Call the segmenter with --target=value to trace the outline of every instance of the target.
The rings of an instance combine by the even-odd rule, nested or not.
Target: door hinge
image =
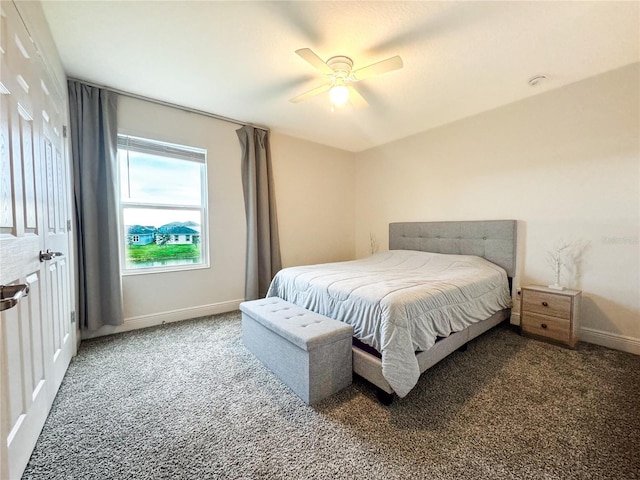
[[[71,319],[71,323],[74,324],[76,321],[76,312],[74,311],[72,311],[70,315]]]
[[[69,233],[72,229],[71,220],[67,220],[67,230]]]
[[[63,132],[62,132],[63,134],[63,138],[67,138],[67,126],[65,125],[64,124],[62,128]]]

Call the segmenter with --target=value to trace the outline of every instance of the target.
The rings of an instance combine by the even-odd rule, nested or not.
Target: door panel
[[[40,83],[43,101],[42,128],[42,157],[46,178],[46,192],[43,199],[46,204],[48,222],[44,233],[46,248],[58,254],[48,261],[47,302],[52,330],[52,352],[53,381],[50,393],[52,400],[66,370],[74,350],[70,317],[70,301],[71,297],[68,262],[69,252],[69,235],[67,229],[67,221],[70,217],[70,212],[68,171],[63,153],[64,143],[62,136],[63,126],[60,112],[63,101],[62,97],[53,87],[43,71],[43,79]]]
[[[29,295],[14,308],[3,312],[3,323],[2,336],[6,339],[12,339],[20,341],[5,341],[6,378],[8,394],[3,403],[3,438],[6,434],[6,469],[2,478],[18,478],[29,459],[35,440],[46,419],[50,406],[49,397],[46,387],[46,359],[44,353],[45,345],[42,341],[42,324],[31,322],[40,312],[41,287],[38,272],[24,278],[30,287]]]
[[[63,88],[49,78],[47,69],[32,43],[13,2],[1,2],[0,70],[0,285],[27,284],[30,292],[16,306],[0,313],[0,434],[0,478],[20,478],[42,427],[75,348],[75,333],[70,316],[72,298],[70,272],[68,220],[70,216],[69,171],[66,143],[62,136],[66,102]],[[47,261],[40,261],[40,251],[50,250],[61,253]]]
[[[23,153],[23,178],[25,207],[25,233],[36,233],[37,226],[36,205],[36,179],[34,169],[33,134],[32,119],[27,119],[22,116],[20,117],[21,145]]]
[[[13,219],[13,195],[11,165],[11,148],[9,123],[10,113],[10,103],[7,96],[9,92],[5,87],[0,87],[0,118],[5,119],[0,126],[0,228],[2,233],[11,233],[14,226]]]

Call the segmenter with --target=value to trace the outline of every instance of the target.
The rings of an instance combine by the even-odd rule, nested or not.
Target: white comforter
[[[413,251],[395,250],[376,254],[366,259],[344,262],[288,268],[278,272],[270,287],[266,297],[276,296],[307,309],[352,325],[355,337],[382,353],[382,374],[397,394],[403,398],[415,385],[421,373],[414,352],[427,350],[434,345],[437,337],[444,337],[478,322],[511,305],[506,272],[500,267],[479,257],[458,255],[447,255]]]

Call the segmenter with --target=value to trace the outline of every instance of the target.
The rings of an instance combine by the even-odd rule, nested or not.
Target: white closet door
[[[67,228],[69,213],[69,170],[62,125],[67,106],[61,88],[50,80],[41,56],[37,53],[13,3],[1,2],[0,22],[0,178],[0,285],[5,286],[3,297],[7,297],[19,284],[29,288],[28,294],[20,299],[14,307],[8,308],[13,302],[3,301],[0,316],[0,414],[0,479],[19,479],[27,463],[75,348],[75,332],[70,318],[71,286],[69,267],[69,239]],[[61,253],[48,260],[40,254],[48,250]]]

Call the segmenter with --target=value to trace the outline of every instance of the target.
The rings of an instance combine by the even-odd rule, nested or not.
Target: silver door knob
[[[14,285],[0,285],[0,312],[11,308],[15,306],[23,296],[27,296],[29,291],[29,286],[26,284],[18,284]]]
[[[54,257],[61,256],[64,254],[61,252],[53,252],[49,249],[45,251],[40,251],[39,258],[41,263],[42,262],[50,260],[52,260]]]

